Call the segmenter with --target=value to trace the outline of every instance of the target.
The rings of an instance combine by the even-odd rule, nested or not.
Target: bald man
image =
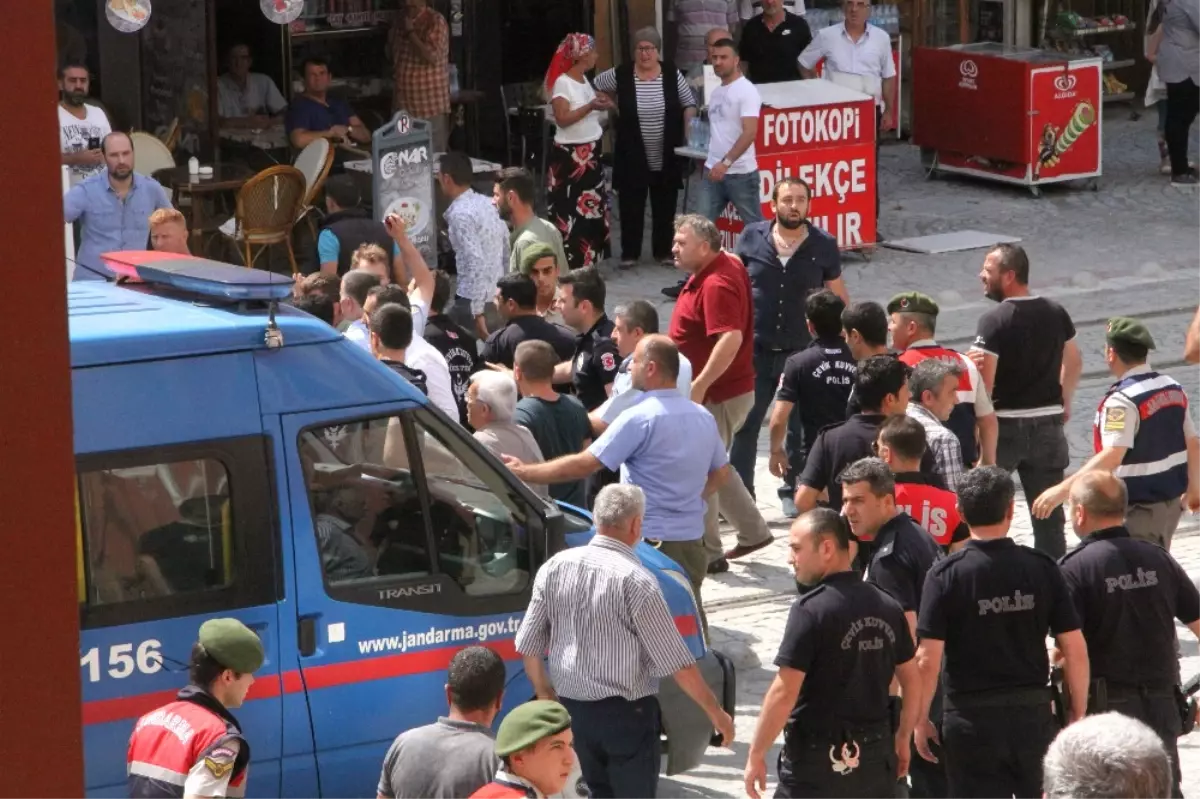
[[[1128,496],[1124,482],[1107,471],[1092,471],[1078,476],[1070,490],[1069,517],[1081,544],[1061,558],[1060,565],[1081,620],[1091,666],[1089,713],[1118,712],[1145,722],[1161,736],[1173,762],[1176,797],[1180,795],[1177,738],[1183,733],[1175,689],[1180,680],[1174,619],[1182,621],[1200,639],[1200,593],[1183,569],[1162,546],[1132,537],[1124,524]]]

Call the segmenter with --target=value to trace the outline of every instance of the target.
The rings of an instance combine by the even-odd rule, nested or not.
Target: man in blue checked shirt
[[[112,275],[101,261],[100,255],[110,252],[148,249],[149,217],[155,210],[172,207],[166,191],[155,179],[133,172],[134,157],[132,139],[124,132],[113,132],[104,137],[101,147],[107,168],[70,188],[64,197],[64,218],[67,223],[82,222],[81,241],[77,254],[73,280],[103,280]]]
[[[505,461],[516,476],[530,484],[550,484],[582,479],[603,468],[621,472],[621,482],[640,486],[647,496],[642,538],[678,563],[689,577],[706,631],[707,623],[701,600],[701,584],[707,572],[708,559],[703,544],[705,501],[730,475],[728,459],[712,414],[677,391],[680,356],[674,343],[664,335],[645,336],[635,348],[630,368],[634,388],[644,392],[642,400],[622,413],[586,451],[527,466],[514,458]]]

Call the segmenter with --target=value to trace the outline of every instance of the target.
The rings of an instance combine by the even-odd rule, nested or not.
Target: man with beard
[[[987,297],[1000,304],[981,316],[969,357],[974,361],[993,400],[998,426],[995,464],[1010,472],[1016,470],[1030,508],[1042,492],[1062,482],[1069,455],[1064,426],[1069,419],[1071,402],[1082,371],[1082,357],[1075,341],[1075,328],[1067,311],[1055,301],[1029,293],[1029,259],[1022,247],[1011,244],[999,244],[987,253],[980,275]],[[1065,553],[1064,512],[1057,508],[1048,517],[1032,519],[1035,548],[1057,559]]]
[[[97,106],[86,103],[89,94],[90,76],[86,66],[70,63],[60,68],[59,77],[60,99],[58,110],[62,159],[62,163],[70,167],[70,180],[72,186],[101,170],[104,165],[104,157],[100,147],[101,140],[111,132],[111,125],[104,111]]]
[[[127,250],[145,250],[150,235],[149,218],[155,210],[172,207],[167,193],[156,180],[133,172],[134,156],[132,140],[124,132],[113,132],[104,137],[101,147],[107,169],[89,177],[71,188],[64,197],[64,218],[67,223],[82,221],[80,246],[77,255],[73,280],[103,280],[111,274],[100,260],[103,253]]]
[[[755,495],[754,476],[759,434],[764,418],[779,385],[786,361],[793,354],[807,347],[812,341],[804,310],[809,295],[826,287],[848,304],[849,298],[841,273],[840,253],[835,239],[806,220],[811,192],[809,185],[800,177],[786,177],[775,183],[770,203],[776,219],[747,225],[735,250],[748,272],[752,288],[754,319],[753,361],[755,370],[754,403],[742,426],[733,439],[729,458],[751,495]],[[788,436],[789,457],[794,458],[799,445],[797,429]],[[779,495],[790,498],[794,491],[794,486],[784,485]]]
[[[554,225],[536,215],[533,207],[535,200],[535,183],[528,171],[519,167],[511,167],[501,171],[493,189],[493,202],[502,219],[511,227],[510,243],[509,271],[529,274],[523,263],[523,253],[532,245],[541,243],[550,247],[556,259],[556,267],[561,270],[567,263],[562,236]]]

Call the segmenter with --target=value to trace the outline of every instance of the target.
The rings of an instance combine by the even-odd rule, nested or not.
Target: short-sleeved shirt
[[[313,132],[327,131],[335,125],[348,126],[354,113],[346,101],[331,95],[327,95],[324,104],[306,95],[295,95],[285,118],[285,126],[288,133],[298,129]]]
[[[904,612],[918,613],[926,573],[942,553],[933,538],[905,512],[900,512],[878,530],[873,540],[863,546],[869,551],[863,578],[875,584],[897,600]]]
[[[664,75],[660,69],[660,74],[647,80],[640,78],[635,71],[633,77],[638,123],[648,168],[652,173],[663,169],[663,147],[666,113],[666,104],[663,81]],[[696,104],[692,90],[682,73],[675,69],[674,78],[680,106],[684,108],[694,108]],[[595,86],[597,90],[614,95],[618,93],[618,87],[615,68],[610,68],[596,77]],[[667,74],[666,79],[670,80],[671,76]]]
[[[758,90],[746,77],[740,76],[728,84],[723,84],[715,88],[708,99],[709,131],[710,137],[705,169],[711,169],[727,155],[742,134],[742,119],[759,117],[762,103]],[[727,170],[727,175],[758,174],[755,145],[753,141],[746,150]]]
[[[1162,22],[1163,37],[1158,49],[1156,65],[1160,79],[1165,83],[1185,83],[1188,79],[1200,84],[1200,4],[1195,0],[1178,0],[1165,4]]]
[[[98,148],[103,139],[112,129],[104,109],[86,102],[83,107],[86,117],[80,119],[58,104],[58,116],[60,131],[60,149],[63,154],[78,153],[88,149],[89,140],[95,139]],[[71,186],[76,185],[84,179],[100,172],[105,168],[103,162],[91,167],[80,164],[69,166]]]
[[[82,224],[80,245],[76,255],[76,265],[73,280],[103,280],[112,273],[103,264],[100,256],[109,252],[147,249],[149,241],[149,217],[155,210],[171,207],[170,200],[162,186],[152,178],[134,172],[131,187],[123,200],[119,198],[109,182],[108,173],[105,169],[73,186],[64,197],[64,220],[69,223],[79,220]]]
[[[537,216],[533,216],[523,225],[513,230],[510,235],[509,272],[521,273],[521,261],[524,251],[530,246],[536,243],[544,243],[553,249],[560,272],[569,268],[561,234],[555,225]]]
[[[742,63],[749,66],[748,75],[756,85],[802,79],[797,59],[812,40],[812,34],[806,21],[800,16],[785,10],[785,18],[772,31],[768,28],[761,13],[744,24],[739,46],[739,55]]]
[[[793,403],[801,423],[806,446],[812,447],[821,429],[844,420],[846,406],[857,371],[856,363],[845,340],[838,338],[818,339],[786,360],[776,395],[776,400]]]
[[[405,731],[394,740],[384,758],[377,793],[389,799],[462,799],[491,781],[502,762],[494,753],[495,743],[491,730],[476,723],[441,717],[434,723]]]
[[[450,375],[452,393],[459,409],[460,423],[466,425],[466,396],[471,377],[479,368],[477,341],[475,337],[443,313],[428,319],[424,329],[425,340],[441,353],[446,361]]]
[[[774,243],[773,228],[776,222],[770,220],[747,225],[735,249],[749,276],[753,294],[755,344],[759,347],[780,350],[799,350],[811,341],[804,308],[808,296],[842,275],[841,262],[836,239],[806,221],[807,237],[784,263]]]
[[[1105,447],[1133,448],[1141,420],[1141,411],[1137,403],[1121,392],[1114,392],[1105,397],[1099,408],[1098,419],[1098,428],[1101,445]],[[1131,378],[1141,374],[1147,374],[1154,371],[1147,363],[1130,368],[1121,379]],[[1183,434],[1185,438],[1196,437],[1196,431],[1190,414],[1185,413],[1183,419]],[[1110,409],[1120,409],[1123,413],[1110,412]]]
[[[218,107],[219,117],[227,119],[240,118],[258,115],[275,115],[284,110],[287,104],[275,83],[269,76],[259,73],[248,73],[245,87],[241,86],[231,74],[222,74],[218,80]]]
[[[829,506],[840,512],[842,505],[842,488],[837,478],[844,468],[854,462],[873,454],[872,447],[877,437],[878,431],[886,417],[880,414],[860,414],[852,415],[845,423],[836,424],[821,431],[809,449],[804,469],[799,478],[799,483],[819,491],[828,490]]]
[[[668,335],[692,364],[697,374],[702,373],[721,333],[740,331],[743,337],[741,345],[727,369],[709,388],[705,402],[718,403],[752,392],[754,387],[752,288],[746,270],[725,252],[720,252],[710,264],[689,277],[682,288],[674,309]]]
[[[1069,314],[1057,302],[1042,297],[1026,296],[1007,298],[982,316],[977,323],[977,334],[972,348],[997,357],[992,396],[997,418],[1023,418],[1060,414],[1064,411],[1060,377],[1064,345],[1075,338],[1075,328]]]
[[[705,505],[701,494],[710,473],[726,465],[728,458],[713,417],[705,408],[682,396],[674,389],[646,391],[641,401],[621,414],[587,450],[608,469],[621,472],[621,482],[640,486],[647,496],[642,535],[649,540],[692,541],[703,536]]]
[[[1055,636],[1080,629],[1079,618],[1062,574],[1054,560],[1037,550],[1016,544],[1011,538],[983,541],[970,539],[961,550],[934,564],[927,573],[918,620],[918,638],[944,641],[944,683],[947,697],[978,691],[1047,687],[1049,668],[1046,639],[1048,633]]]
[[[517,404],[513,420],[531,432],[538,444],[544,459],[548,461],[561,456],[577,454],[583,450],[585,441],[591,438],[591,427],[587,412],[578,399],[569,395],[559,395],[558,401],[550,402],[538,397],[524,397]],[[583,479],[569,482],[550,484],[549,491],[552,498],[585,508],[585,489]]]
[[[573,356],[575,348],[574,335],[565,327],[548,322],[536,314],[528,314],[513,318],[503,327],[491,334],[485,343],[480,357],[484,362],[501,364],[511,369],[514,363],[516,347],[525,340],[538,340],[545,341],[553,347],[560,361],[570,360]]]
[[[600,121],[601,111],[592,111],[573,124],[565,127],[557,126],[554,141],[559,144],[584,144],[598,141],[604,133]],[[581,83],[565,73],[558,77],[552,87],[551,99],[561,98],[567,100],[569,111],[575,111],[593,101],[596,96],[593,86],[585,76]]]
[[[798,698],[785,729],[785,744],[800,734],[834,734],[849,729],[888,722],[888,691],[896,666],[910,661],[914,655],[914,644],[900,605],[884,591],[860,579],[856,573],[849,571],[829,575],[817,586],[793,602],[774,665],[802,671],[805,676]]]
[[[616,375],[621,361],[616,343],[612,338],[614,324],[606,315],[602,315],[587,332],[577,336],[573,360],[572,381],[576,395],[589,411],[603,404],[609,396],[606,387],[612,383]]]
[[[761,0],[740,0],[739,7],[740,19],[749,20],[755,16],[763,13],[763,9]],[[784,0],[783,5],[786,10],[802,17],[806,15],[806,8],[804,0]]]
[[[809,45],[800,56],[799,63],[803,68],[812,70],[823,58],[825,78],[833,80],[832,72],[864,77],[864,89],[876,96],[877,107],[883,105],[881,81],[896,77],[897,72],[893,59],[890,36],[885,30],[867,23],[864,34],[856,42],[849,35],[843,22],[817,31]]]
[[[1168,552],[1156,544],[1133,538],[1124,527],[1113,527],[1084,536],[1082,543],[1058,561],[1081,621],[1083,634],[1087,643],[1091,675],[1120,685],[1168,688],[1176,684],[1178,667],[1174,619],[1190,624],[1200,618],[1200,594],[1186,572]]]

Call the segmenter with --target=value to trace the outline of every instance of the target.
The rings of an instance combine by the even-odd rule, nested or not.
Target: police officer
[[[256,634],[235,618],[210,619],[201,625],[197,643],[193,646],[189,666],[190,684],[179,691],[176,700],[142,717],[136,724],[129,743],[127,759],[128,786],[131,797],[209,797],[244,796],[250,748],[229,709],[240,707],[254,679],[253,674],[264,661],[263,645]]]
[[[920,471],[920,462],[926,450],[926,437],[924,428],[917,420],[906,416],[891,416],[882,424],[878,433],[876,450],[880,459],[888,465],[894,476],[896,506],[920,524],[947,553],[959,550],[969,537],[969,529],[958,512],[956,494],[935,484],[933,477]]]
[[[857,368],[848,346],[841,336],[841,316],[846,304],[833,290],[823,289],[809,295],[805,302],[807,327],[813,339],[808,346],[787,358],[779,381],[770,422],[770,471],[786,482],[780,493],[785,515],[793,518],[797,513],[793,499],[795,478],[803,469],[807,455],[804,446],[811,446],[822,428],[842,421]],[[798,418],[802,441],[794,441],[791,423]]]
[[[960,443],[962,459],[968,468],[978,460],[982,465],[995,464],[998,424],[992,403],[977,366],[962,353],[938,345],[934,339],[939,306],[930,296],[913,291],[894,295],[887,306],[892,344],[899,353],[900,360],[912,367],[927,358],[938,358],[958,365],[961,370],[956,395],[956,403],[945,426],[956,435]],[[980,447],[976,446],[976,428]]]
[[[1094,419],[1094,439],[1095,455],[1075,474],[1043,492],[1034,502],[1032,512],[1036,518],[1047,518],[1067,498],[1072,482],[1088,470],[1109,470],[1126,481],[1130,505],[1124,522],[1132,535],[1169,548],[1185,504],[1193,513],[1200,511],[1200,443],[1188,411],[1188,399],[1183,387],[1169,376],[1156,372],[1146,361],[1148,352],[1155,344],[1146,326],[1133,318],[1117,317],[1107,322],[1105,358],[1110,372],[1119,379],[1109,387]]]
[[[1091,669],[1090,713],[1118,712],[1145,722],[1162,737],[1173,763],[1176,796],[1181,796],[1177,738],[1182,732],[1178,686],[1178,668],[1174,619],[1181,620],[1200,638],[1200,593],[1179,564],[1161,547],[1132,537],[1122,523],[1126,513],[1127,494],[1124,482],[1108,472],[1094,471],[1082,475],[1071,485],[1069,517],[1081,544],[1062,557],[1060,566],[1081,618]]]
[[[587,267],[569,272],[559,278],[562,305],[561,312],[564,320],[577,334],[574,356],[570,364],[560,364],[555,375],[555,383],[572,381],[576,396],[590,412],[602,404],[608,397],[621,360],[612,337],[614,324],[605,313],[606,285],[595,267]]]
[[[765,756],[782,729],[785,743],[779,757],[777,797],[892,797],[909,764],[909,735],[916,721],[917,703],[905,708],[894,730],[888,691],[894,675],[905,694],[917,696],[920,687],[913,657],[913,642],[900,605],[875,585],[862,581],[851,569],[851,533],[835,511],[822,508],[803,514],[791,525],[788,557],[799,582],[818,585],[793,603],[777,657],[778,672],[765,697],[744,773],[745,791],[756,799],[767,783]]]
[[[813,509],[823,491],[827,491],[830,507],[841,508],[841,488],[836,479],[841,470],[853,462],[870,455],[879,427],[887,416],[904,414],[910,398],[907,382],[908,368],[893,357],[884,355],[867,358],[858,365],[854,387],[863,409],[842,423],[828,427],[820,432],[808,452],[805,466],[798,479],[795,504],[801,512]]]
[[[565,707],[556,701],[534,700],[518,706],[507,715],[496,731],[495,754],[503,761],[492,782],[472,793],[471,799],[531,799],[562,794],[568,778],[576,769],[570,716]]]
[[[1056,637],[1070,694],[1069,721],[1080,719],[1085,713],[1088,677],[1087,652],[1077,614],[1060,571],[1051,557],[1008,539],[1013,513],[1014,485],[1006,470],[987,465],[968,472],[958,486],[958,505],[972,533],[964,548],[933,565],[926,576],[917,629],[921,641],[917,657],[922,679],[923,708],[914,738],[919,755],[932,761],[927,741],[936,735],[928,710],[945,656],[944,703],[941,738],[945,758],[949,795],[957,797],[1039,796],[1042,788],[1042,758],[1059,728],[1052,711],[1046,631]]]

